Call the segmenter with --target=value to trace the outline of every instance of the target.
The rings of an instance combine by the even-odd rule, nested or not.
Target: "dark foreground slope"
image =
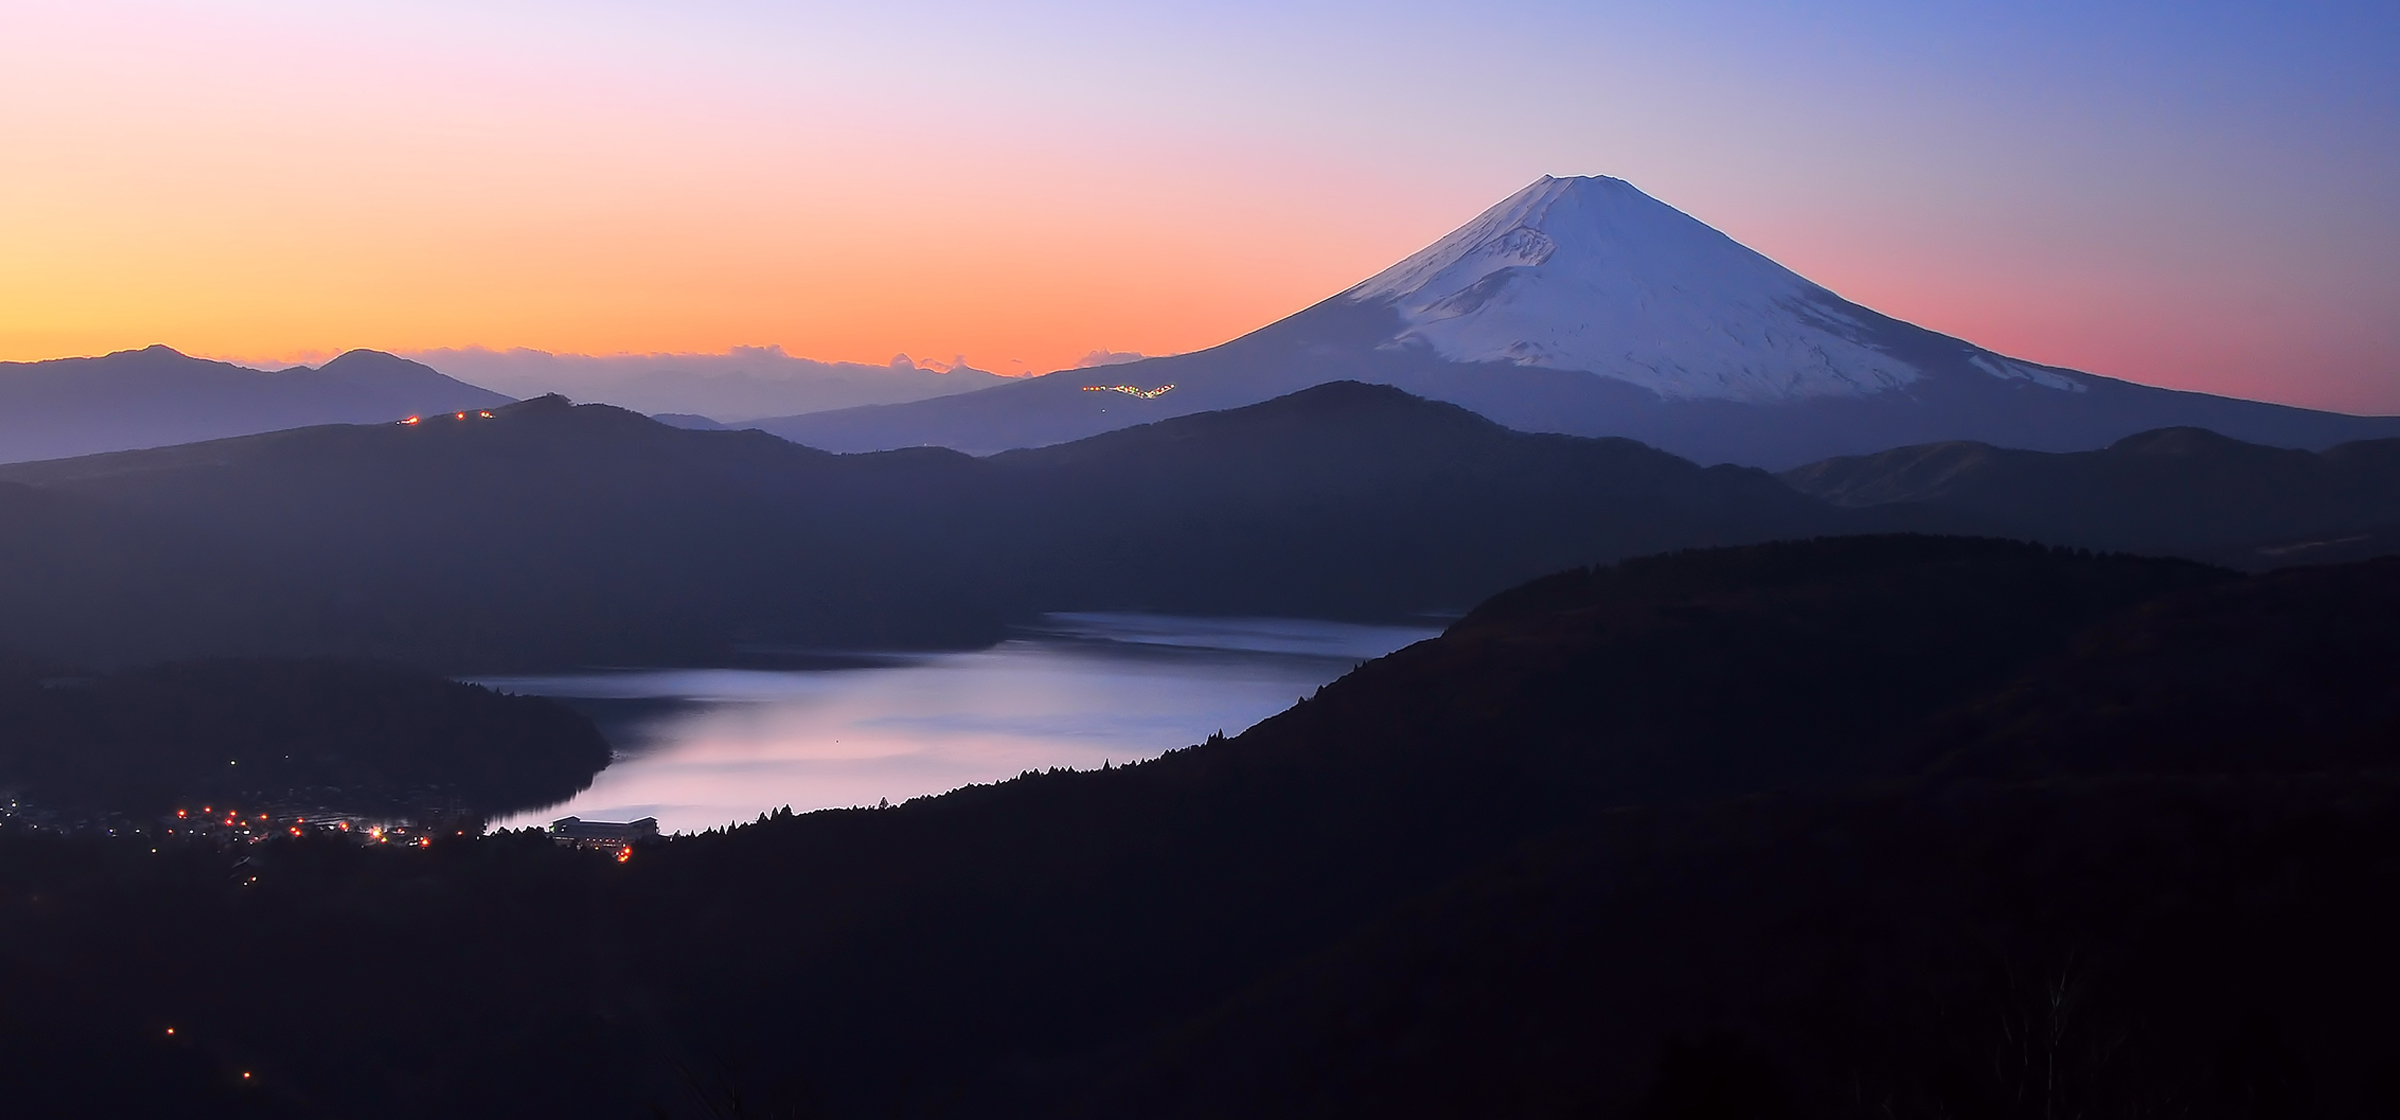
[[[2056,454],[1958,442],[1902,447],[1876,454],[1827,460],[1786,471],[1781,477],[1797,489],[1837,505],[1928,528],[1972,527],[1977,531],[2080,546],[2196,556],[2248,568],[2359,558],[2400,547],[2400,439],[2366,440],[2314,452],[2246,443],[2198,428],[2170,428],[2133,435],[2100,450]]]
[[[163,345],[97,357],[0,364],[0,462],[30,461],[176,444],[327,423],[375,423],[418,414],[499,407],[511,398],[450,378],[422,364],[375,351],[354,350],[319,366],[267,371],[186,356]]]
[[[393,667],[332,661],[220,660],[156,665],[104,675],[85,675],[25,664],[0,665],[0,787],[9,790],[19,820],[35,814],[55,828],[83,822],[146,823],[178,807],[234,804],[358,815],[477,818],[560,801],[583,789],[610,758],[610,747],[590,720],[544,699],[509,695]]]
[[[201,858],[6,841],[8,1017],[65,1078],[94,1058],[219,1083],[227,1109],[361,1115],[1302,1116],[2388,1115],[2400,1088],[2383,1073],[2400,973],[2386,962],[2400,825],[2392,703],[2365,683],[2400,675],[2400,563],[2238,577],[2216,569],[1982,541],[1862,538],[1680,554],[1546,579],[1492,601],[1441,637],[1371,664],[1252,731],[1129,768],[1037,775],[881,810],[818,813],[642,848],[622,867],[511,836],[396,855],[294,844],[259,850],[255,888],[224,887]],[[361,1030],[325,1031],[311,1018],[328,1006],[373,1009]],[[374,928],[395,954],[320,935]]]
[[[1101,1115],[2218,1116],[2378,1116],[2400,1105],[2400,1088],[2377,1055],[2400,1037],[2374,1010],[2400,992],[2400,975],[2376,946],[2400,929],[2400,916],[2378,895],[2400,879],[2387,845],[2400,831],[2400,705],[2387,686],[2400,670],[2400,563],[2388,561],[2189,588],[2117,615],[1910,729],[1882,738],[1908,780],[1813,791],[1788,783],[1749,797],[1628,805],[1589,817],[1421,896],[1178,1030],[1101,1097]],[[1527,614],[1589,610],[1594,596],[1556,580]],[[1731,738],[1686,761],[1713,771]]]
[[[1036,453],[979,460],[935,449],[836,457],[755,432],[683,431],[622,410],[549,399],[410,425],[323,428],[0,469],[0,634],[21,648],[87,664],[211,654],[344,654],[400,658],[447,669],[724,660],[750,648],[975,645],[1044,610],[1132,610],[1388,617],[1457,608],[1545,570],[1658,549],[1824,532],[1842,516],[1753,470],[1706,469],[1624,441],[1527,435],[1388,389],[1343,383],[1228,413],[1197,416]]]

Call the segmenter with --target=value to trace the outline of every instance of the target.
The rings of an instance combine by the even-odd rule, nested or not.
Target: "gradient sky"
[[[2141,381],[2352,410],[2400,411],[2400,5],[1729,3],[805,3],[591,0],[12,0],[0,14],[0,358],[31,359],[166,343],[191,352],[272,361],[365,347],[525,346],[563,352],[704,351],[770,343],[819,359],[951,358],[1003,372],[1055,369],[1096,348],[1168,353],[1218,343],[1364,279],[1542,174],[1617,174],[1856,301],[2011,354]]]

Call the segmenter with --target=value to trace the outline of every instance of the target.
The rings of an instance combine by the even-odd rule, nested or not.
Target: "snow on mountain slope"
[[[1054,443],[1193,412],[1242,406],[1338,379],[1380,383],[1465,407],[1519,430],[1632,438],[1697,461],[1784,468],[1824,458],[1955,439],[2052,452],[2096,448],[2148,429],[2191,425],[2267,446],[2319,448],[2346,441],[2400,435],[2400,418],[2350,416],[2154,387],[2014,359],[1850,302],[1617,178],[1542,178],[1429,247],[1346,291],[1215,348],[1113,366],[1104,384],[1089,371],[1065,371],[947,398],[760,420],[755,426],[808,445],[846,452],[929,444],[979,452]],[[1118,383],[1173,389],[1140,396],[1084,389]]]
[[[1845,301],[1697,220],[1615,178],[1542,178],[1433,245],[1344,293],[1353,302],[1390,304],[1405,325],[1393,344],[1424,344],[1451,362],[1495,362],[1603,374],[1647,389],[1668,400],[1718,399],[1758,403],[1822,396],[1857,396],[1900,387],[1926,375],[1912,364],[1869,344],[1870,323]],[[2075,382],[1993,355],[1986,371],[2000,377],[2030,377],[2056,388],[2075,389]]]

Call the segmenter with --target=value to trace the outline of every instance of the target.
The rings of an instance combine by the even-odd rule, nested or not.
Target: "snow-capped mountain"
[[[2400,434],[2400,419],[2357,417],[2160,389],[2014,359],[1856,305],[1616,178],[1542,178],[1420,252],[1332,298],[1251,334],[1203,352],[1112,366],[1103,385],[1088,371],[1068,371],[938,400],[780,418],[756,426],[829,450],[862,450],[930,443],[979,452],[1056,442],[1178,414],[1247,404],[1337,378],[1386,383],[1465,406],[1518,429],[1632,437],[1700,461],[1775,466],[1953,438],[2043,450],[2090,449],[2147,429],[2186,424],[2269,445],[2320,447],[2350,439]]]
[[[1352,303],[1387,305],[1403,325],[1387,346],[1423,345],[1453,363],[1495,362],[1596,374],[1648,389],[1666,401],[1712,399],[1762,403],[1821,396],[1860,396],[1900,388],[1927,375],[1913,364],[1867,342],[1869,317],[1826,290],[1617,178],[1543,178],[1428,248],[1343,294]],[[1996,355],[1975,356],[1993,376],[2034,378],[2073,392],[2078,383]]]

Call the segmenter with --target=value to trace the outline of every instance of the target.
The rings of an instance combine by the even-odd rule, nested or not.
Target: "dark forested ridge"
[[[727,661],[792,648],[977,646],[1044,611],[1119,610],[1382,619],[1453,611],[1542,572],[1675,548],[1899,528],[2009,536],[2082,546],[2178,554],[2252,568],[2376,555],[2400,541],[2400,465],[2390,440],[2345,445],[2320,454],[2246,445],[2188,428],[2148,433],[2099,452],[2053,455],[1949,444],[1819,464],[1785,475],[1697,465],[1627,440],[1528,434],[1386,387],[1336,381],[1248,408],[1184,416],[1057,446],[976,458],[934,448],[832,456],[755,431],[684,431],[623,410],[550,398],[403,425],[336,426],[0,468],[0,638],[17,651],[91,665],[219,655],[340,655],[395,659],[447,671]]]
[[[2400,544],[2400,439],[2364,440],[2316,452],[2246,443],[2198,428],[2169,428],[2133,435],[2100,450],[2062,453],[2015,450],[1968,442],[1929,444],[1819,462],[1785,472],[1781,477],[1799,490],[1843,507],[1876,512],[1893,524],[1978,532],[2080,546],[2196,556],[2255,570],[2302,562],[2340,561],[2387,553]]]
[[[407,425],[322,428],[0,469],[0,635],[24,652],[101,665],[213,654],[335,654],[395,658],[446,670],[715,661],[771,646],[891,647],[981,644],[1040,611],[1125,609],[1385,618],[1459,607],[1542,571],[1661,549],[1827,532],[1841,517],[1757,471],[1699,467],[1627,441],[1526,435],[1392,389],[1343,383],[1232,412],[1182,418],[1073,445],[983,460],[933,448],[835,457],[752,431],[683,431],[622,410],[549,398]]]
[[[642,848],[625,865],[514,835],[398,853],[294,842],[259,849],[252,887],[227,885],[207,854],[0,836],[0,959],[16,962],[0,1027],[86,1110],[167,1086],[194,1112],[313,1115],[1300,1116],[2384,1116],[2400,1102],[2388,1065],[2400,842],[2400,746],[2380,681],[2400,680],[2400,561],[2244,576],[2200,565],[1957,538],[1865,537],[1680,553],[1545,578],[1488,601],[1438,638],[1376,661],[1244,734],[1128,768],[1034,775],[887,809],[814,813]],[[365,1010],[370,1028],[321,1030],[326,1007]],[[358,929],[408,951],[384,954],[322,932]],[[105,1067],[158,1071],[136,1086],[85,1073]]]
[[[332,661],[215,660],[157,665],[90,676],[29,663],[0,665],[0,782],[20,803],[19,818],[36,809],[61,828],[78,820],[115,818],[140,826],[180,806],[235,803],[357,815],[474,818],[561,801],[578,791],[610,760],[609,746],[589,720],[547,700],[511,696],[394,667]]]

